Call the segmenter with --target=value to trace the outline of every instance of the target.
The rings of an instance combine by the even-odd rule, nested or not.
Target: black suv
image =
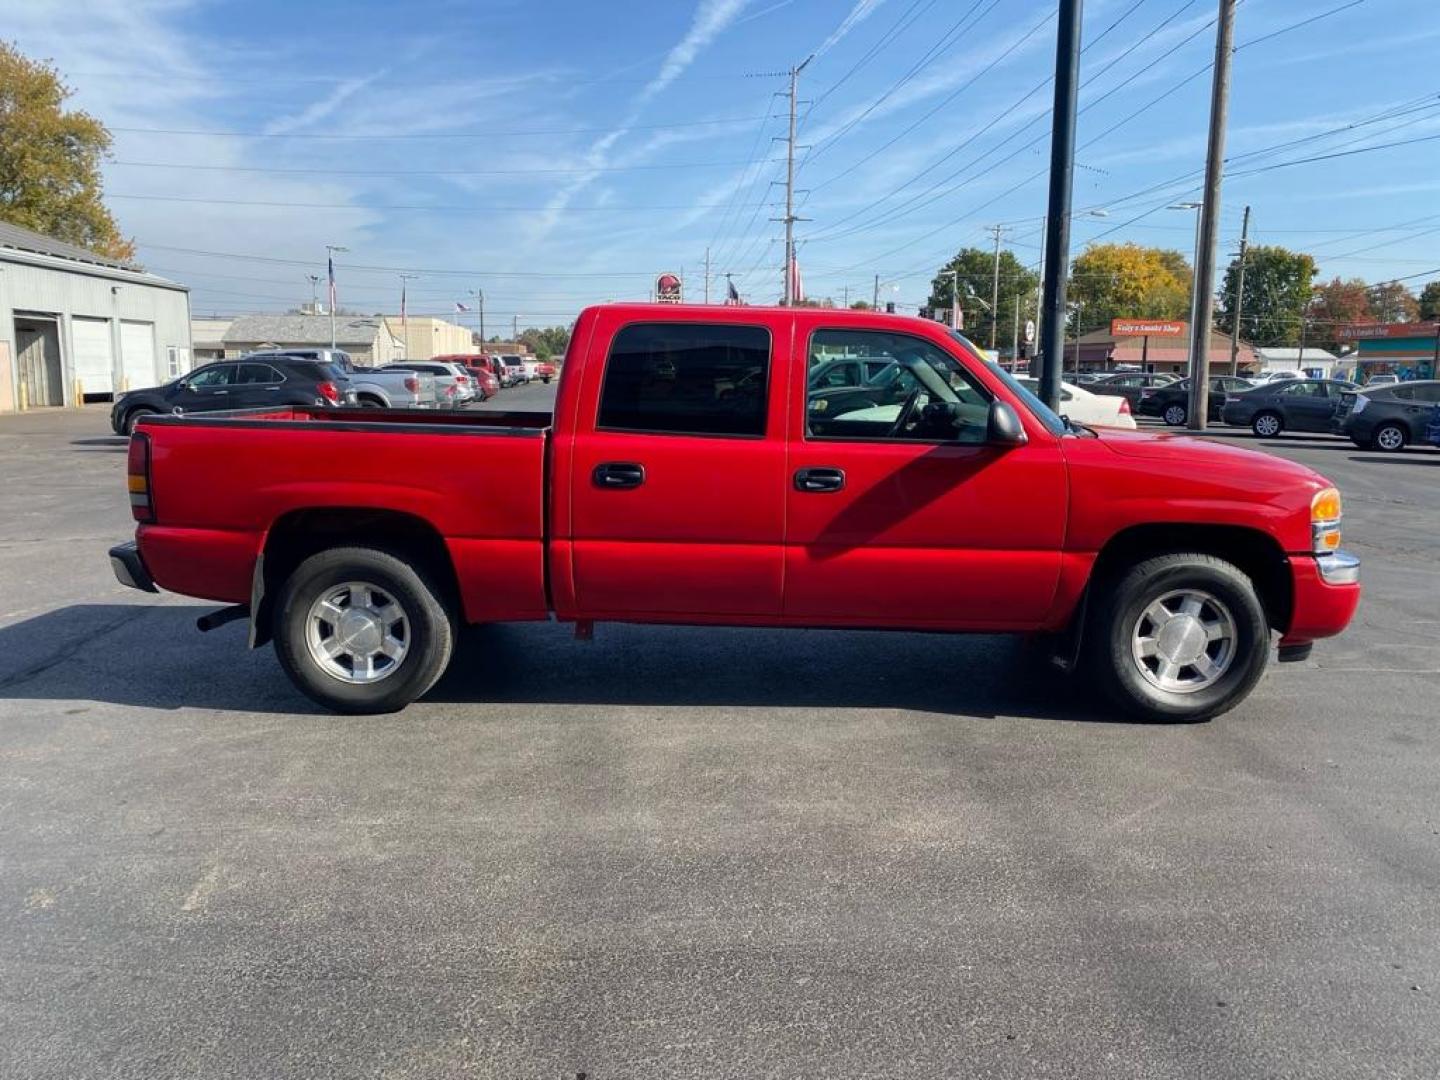
[[[285,355],[269,354],[261,357],[211,363],[163,386],[127,392],[116,398],[111,414],[111,429],[124,436],[133,432],[137,420],[143,415],[164,413],[187,414],[201,412],[284,406],[334,406],[355,404],[355,396],[346,374],[334,365]]]
[[[1348,437],[1359,447],[1393,452],[1401,450],[1411,442],[1424,442],[1427,422],[1435,405],[1440,402],[1440,380],[1406,382],[1380,387],[1373,390],[1343,393],[1332,422],[1332,430]]]

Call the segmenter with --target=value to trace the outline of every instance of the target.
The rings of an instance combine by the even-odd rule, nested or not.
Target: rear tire
[[[1408,441],[1408,433],[1402,425],[1394,423],[1385,423],[1376,428],[1371,437],[1371,448],[1387,452],[1398,452],[1404,449]]]
[[[1188,411],[1185,406],[1177,404],[1166,406],[1162,414],[1162,418],[1167,425],[1180,427],[1185,425],[1188,417]]]
[[[1252,421],[1252,431],[1257,438],[1274,438],[1279,436],[1284,430],[1283,418],[1275,412],[1263,412],[1256,415]]]
[[[1093,608],[1086,643],[1087,664],[1105,694],[1123,710],[1146,721],[1193,722],[1210,719],[1238,705],[1251,691],[1265,670],[1270,644],[1269,623],[1252,582],[1236,565],[1203,553],[1177,553],[1150,558],[1103,585]]]
[[[342,547],[320,552],[301,563],[282,586],[274,612],[274,642],[280,663],[296,687],[314,702],[341,714],[372,714],[398,711],[427,692],[442,675],[452,654],[455,630],[440,591],[425,573],[387,551],[362,547]],[[353,598],[357,593],[367,598],[357,603]]]

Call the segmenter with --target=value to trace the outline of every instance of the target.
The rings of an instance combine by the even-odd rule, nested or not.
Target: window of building
[[[167,369],[170,378],[178,378],[190,369],[190,349],[186,347],[170,346],[167,349]]]
[[[647,323],[627,325],[617,333],[607,359],[597,424],[601,429],[701,435],[760,436],[765,435],[768,379],[770,364],[770,333],[762,327],[692,323]]]

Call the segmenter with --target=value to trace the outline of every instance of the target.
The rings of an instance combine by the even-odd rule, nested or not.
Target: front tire
[[[1269,649],[1269,624],[1252,581],[1235,565],[1205,553],[1177,553],[1148,559],[1106,585],[1095,608],[1087,637],[1088,664],[1108,698],[1127,712],[1148,721],[1193,722],[1207,720],[1236,706],[1249,694],[1265,670]]]
[[[278,660],[298,690],[322,706],[343,714],[372,714],[398,711],[428,691],[444,672],[452,652],[455,632],[440,591],[425,574],[389,552],[363,547],[343,547],[320,552],[301,563],[281,588],[274,615],[274,638]]]
[[[126,435],[129,436],[134,434],[138,422],[145,416],[156,415],[154,410],[146,408],[136,408],[126,415],[123,426]]]
[[[1371,441],[1372,448],[1387,452],[1398,452],[1404,449],[1408,441],[1408,433],[1402,425],[1391,423],[1381,424],[1374,432]]]
[[[1283,419],[1279,414],[1272,412],[1262,412],[1252,419],[1252,431],[1257,438],[1274,438],[1279,436],[1284,429]]]
[[[1164,408],[1162,418],[1167,425],[1180,427],[1185,425],[1188,417],[1188,411],[1184,405],[1173,404]]]

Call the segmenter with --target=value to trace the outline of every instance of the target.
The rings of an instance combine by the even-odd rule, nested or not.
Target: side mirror
[[[1028,438],[1019,416],[1010,404],[997,399],[990,403],[987,421],[987,445],[1012,447],[1027,444]]]

